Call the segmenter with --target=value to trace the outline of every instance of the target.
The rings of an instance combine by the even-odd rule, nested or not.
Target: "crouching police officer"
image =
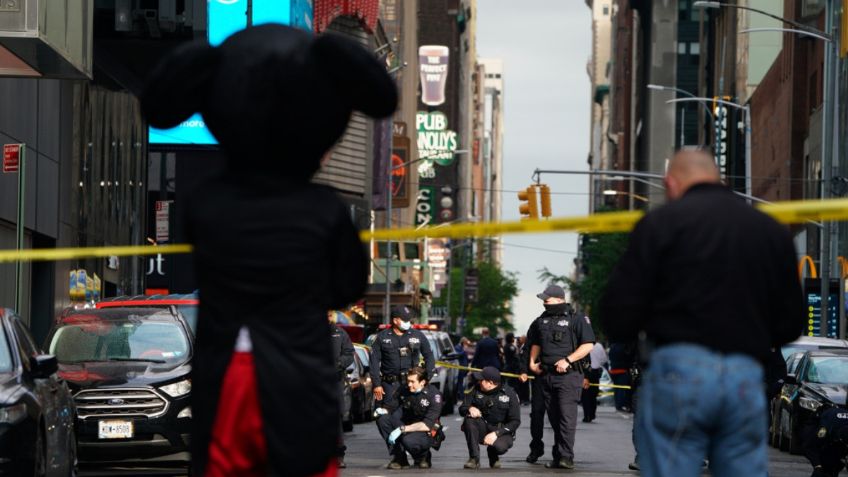
[[[370,372],[374,388],[373,390],[378,406],[382,406],[384,397],[393,395],[396,389],[405,385],[406,374],[410,368],[418,366],[423,356],[425,369],[431,376],[435,368],[435,359],[427,339],[420,331],[412,328],[410,309],[405,306],[394,306],[391,311],[391,327],[378,333],[372,345]]]
[[[408,370],[406,377],[406,388],[398,389],[384,400],[384,407],[378,408],[376,412],[379,416],[377,420],[378,429],[388,445],[392,458],[387,468],[396,470],[410,467],[406,452],[411,455],[416,466],[423,469],[431,468],[431,448],[439,445],[443,436],[439,422],[443,403],[443,397],[436,388],[428,383],[429,374],[423,367],[413,367]]]
[[[814,467],[812,477],[837,477],[844,466],[843,462],[848,453],[848,410],[840,407],[831,407],[823,412],[820,418],[805,428],[804,453]]]
[[[531,371],[539,377],[546,408],[554,434],[553,461],[545,465],[548,468],[573,468],[574,444],[578,406],[581,396],[583,377],[580,360],[586,357],[594,346],[595,337],[591,326],[585,318],[575,316],[566,302],[564,291],[561,287],[552,285],[536,296],[544,301],[545,312],[536,321],[535,336],[527,338],[532,344],[529,365]]]
[[[520,401],[513,388],[501,384],[501,375],[497,368],[487,367],[480,371],[471,374],[477,382],[478,390],[471,393],[470,399],[466,399],[459,411],[465,418],[462,426],[469,449],[469,459],[464,466],[467,469],[478,469],[480,460],[479,445],[486,444],[490,468],[501,468],[500,457],[513,445],[515,432],[520,424]]]

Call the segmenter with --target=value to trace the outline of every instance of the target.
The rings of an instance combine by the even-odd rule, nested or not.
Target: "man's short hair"
[[[429,382],[429,374],[425,368],[418,366],[409,369],[407,375],[411,376],[415,375],[418,381],[425,381]]]

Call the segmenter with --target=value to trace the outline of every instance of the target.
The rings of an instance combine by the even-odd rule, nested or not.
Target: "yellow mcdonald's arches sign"
[[[801,259],[799,263],[798,268],[799,277],[804,277],[804,265],[807,264],[809,268],[810,272],[810,278],[818,278],[817,271],[813,259],[808,254]]]

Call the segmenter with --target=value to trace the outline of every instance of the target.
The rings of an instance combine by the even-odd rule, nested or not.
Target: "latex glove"
[[[392,431],[388,437],[387,441],[390,445],[394,445],[396,441],[401,435],[402,433],[400,427],[398,427]]]
[[[389,414],[388,413],[388,412],[385,408],[381,407],[378,407],[374,412],[374,418],[377,418],[381,416]]]

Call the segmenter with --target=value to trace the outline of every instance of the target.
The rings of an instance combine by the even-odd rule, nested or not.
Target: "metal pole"
[[[832,175],[832,151],[830,151],[832,144],[831,108],[833,107],[833,82],[831,77],[833,72],[832,58],[833,48],[828,46],[825,51],[824,70],[824,94],[822,112],[822,187],[821,194],[823,199],[829,199]],[[822,234],[820,263],[821,275],[821,316],[820,335],[826,338],[829,313],[829,287],[831,271],[831,236],[832,222],[825,221]],[[825,28],[832,34],[833,8],[832,0],[828,0],[826,6],[826,13]]]
[[[16,250],[21,250],[24,248],[25,226],[25,178],[26,164],[25,155],[26,145],[21,143],[20,150],[18,181],[18,187],[16,227]],[[22,314],[23,298],[23,262],[19,260],[16,263],[15,298],[15,313]]]
[[[831,151],[831,178],[839,176],[840,162],[840,123],[839,118],[840,114],[839,107],[841,101],[839,84],[840,60],[838,52],[839,44],[837,40],[835,25],[837,21],[834,7],[831,3],[831,17],[830,32],[832,40],[827,45],[831,58],[832,115],[831,134],[832,138]],[[830,257],[831,261],[831,268],[840,285],[839,290],[840,295],[844,295],[844,289],[841,265],[838,261],[839,251],[839,225],[830,221],[831,245]],[[843,338],[846,332],[845,313],[845,306],[839,306],[841,296],[837,298],[838,337]],[[832,184],[828,183],[824,185],[828,188],[829,196],[833,195]],[[840,15],[846,15],[848,12],[843,11]]]
[[[681,119],[680,140],[680,146],[682,149],[685,145],[685,105],[681,107]]]
[[[392,242],[390,238],[386,242],[386,258],[385,281],[386,279],[383,320],[384,324],[390,324],[391,300],[391,286],[390,273],[392,257]],[[386,188],[386,222],[388,230],[392,228],[392,200],[391,179],[393,170],[392,167],[392,161],[388,160]]]
[[[746,194],[749,198],[749,203],[751,203],[752,191],[752,135],[751,112],[750,104],[747,104],[744,110],[745,118],[745,139],[746,143],[745,150],[745,188]]]

